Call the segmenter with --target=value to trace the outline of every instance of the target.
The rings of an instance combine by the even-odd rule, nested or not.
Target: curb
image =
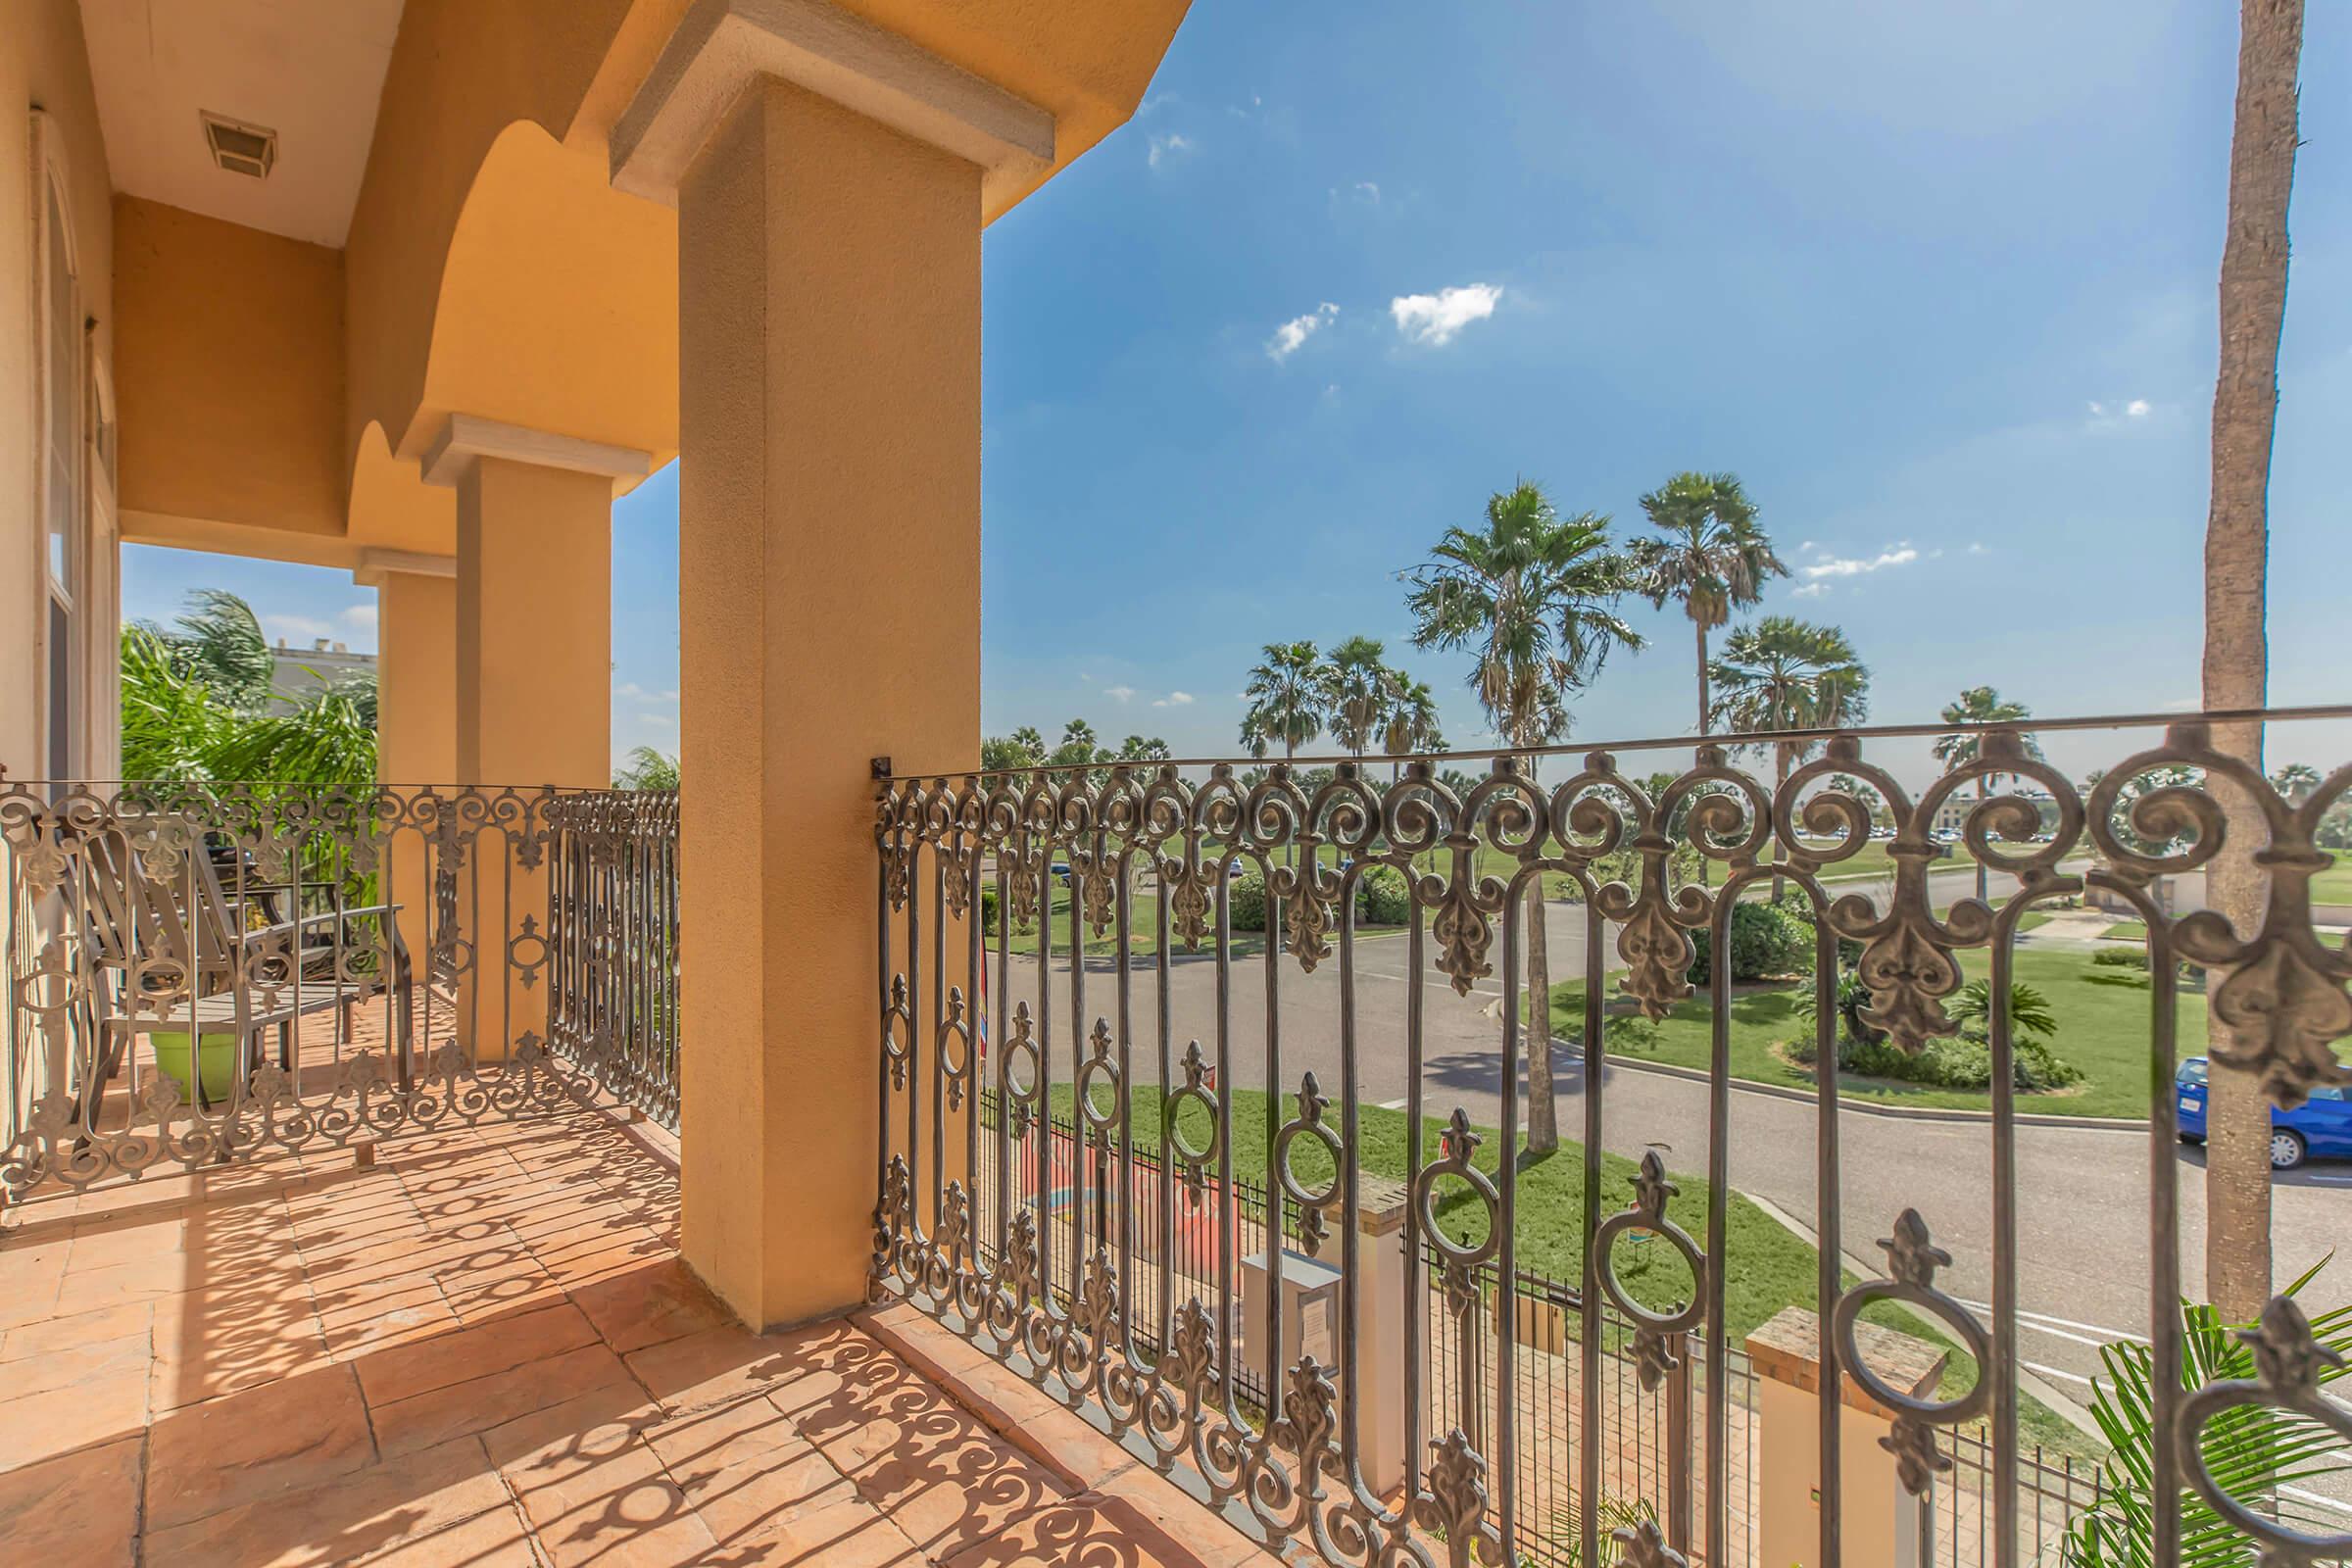
[[[1887,1105],[1874,1102],[1841,1098],[1838,1108],[1889,1119],[1989,1124],[1993,1118],[1989,1109]],[[2127,1132],[2146,1130],[2150,1124],[2148,1118],[2075,1116],[2044,1112],[2017,1112],[2012,1118],[2015,1125]],[[1700,1084],[1712,1084],[1712,1075],[1699,1069],[1612,1055],[1603,1058],[1607,1066],[1670,1077]],[[1759,1095],[1812,1106],[1818,1104],[1816,1094],[1788,1086],[1766,1084],[1735,1077],[1729,1085],[1736,1092]],[[1581,1045],[1554,1035],[1553,1047],[1582,1061]]]

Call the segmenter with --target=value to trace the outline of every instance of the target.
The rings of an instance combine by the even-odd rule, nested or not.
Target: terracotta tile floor
[[[676,1177],[629,1128],[587,1114],[387,1141],[370,1168],[335,1152],[149,1180],[8,1210],[0,1234],[0,1564],[322,1565],[787,1564],[1239,1563],[1258,1555],[1245,1540],[1065,1413],[1004,1396],[952,1398],[899,1351],[954,1378],[956,1343],[926,1348],[903,1309],[764,1337],[741,1329],[676,1260]]]

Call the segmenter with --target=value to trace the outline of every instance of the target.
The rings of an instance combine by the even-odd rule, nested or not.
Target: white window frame
[[[33,621],[36,655],[33,665],[39,775],[62,780],[84,775],[90,756],[90,678],[87,663],[91,603],[90,528],[92,510],[89,415],[91,336],[79,282],[86,271],[74,229],[71,174],[62,136],[53,118],[37,108],[31,113],[33,242],[35,461],[33,465]],[[65,539],[66,580],[61,582],[51,568],[51,451],[62,400],[53,395],[60,358],[68,361],[73,414],[79,425],[69,461],[74,469],[74,505]],[[68,340],[57,342],[52,306],[52,224],[58,227],[71,286]],[[65,680],[66,739],[61,756],[54,728],[53,683],[61,663]],[[66,634],[62,648],[52,632],[54,607],[65,611]]]

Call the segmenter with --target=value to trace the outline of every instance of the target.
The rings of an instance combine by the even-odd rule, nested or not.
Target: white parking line
[[[2086,1345],[2102,1345],[2119,1341],[2146,1344],[2145,1338],[2128,1331],[2055,1316],[2021,1308],[2018,1314],[2020,1325],[2034,1328],[2041,1332]],[[1989,1314],[1992,1309],[1988,1303],[1963,1299],[1961,1303],[1974,1311]],[[2084,1334],[2097,1338],[2083,1338]]]
[[[2028,1370],[2044,1377],[2062,1380],[2087,1388],[2092,1387],[2092,1380],[2086,1376],[2029,1360],[2021,1360],[2021,1364]]]

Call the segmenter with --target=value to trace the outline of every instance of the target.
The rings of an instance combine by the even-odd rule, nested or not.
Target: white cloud
[[[2153,404],[2145,398],[2132,398],[2120,403],[2097,400],[2087,402],[2087,412],[2094,422],[2112,423],[2119,416],[2132,419],[2146,418],[2153,411]]]
[[[1847,577],[1870,573],[1889,567],[1908,564],[1919,560],[1919,552],[1906,543],[1885,549],[1875,558],[1847,558],[1830,557],[1799,568],[1803,576],[1813,580]]]
[[[660,711],[641,711],[636,716],[639,721],[662,727],[673,727],[677,722],[676,715]]]
[[[1802,584],[1791,590],[1791,596],[1797,598],[1805,598],[1820,597],[1828,591],[1828,583],[1816,581]]]
[[[1356,182],[1353,188],[1355,195],[1369,205],[1378,205],[1382,198],[1381,189],[1377,182],[1367,180]]]
[[[1162,166],[1163,161],[1193,151],[1195,143],[1181,133],[1171,132],[1163,135],[1155,134],[1149,137],[1148,166],[1155,171]]]
[[[2104,403],[2094,400],[2087,403],[2088,413],[2095,417],[2102,416],[2106,413]]]
[[[1390,308],[1397,329],[1408,341],[1433,346],[1442,346],[1449,342],[1466,324],[1492,317],[1503,290],[1499,286],[1481,282],[1442,289],[1435,295],[1409,295],[1393,298]]]
[[[1972,556],[1983,556],[1989,553],[1986,547],[1981,542],[1972,542],[1967,548],[1967,553]]]
[[[615,695],[624,700],[637,702],[677,703],[680,697],[680,691],[649,689],[635,682],[624,682],[614,688]]]
[[[1136,695],[1134,688],[1124,685],[1115,685],[1103,688],[1104,695],[1121,704],[1125,704]]]
[[[1196,700],[1192,694],[1179,690],[1170,692],[1166,698],[1156,700],[1151,705],[1155,708],[1181,707],[1193,704]]]
[[[1338,316],[1340,309],[1335,303],[1323,302],[1314,311],[1293,318],[1281,324],[1265,346],[1266,353],[1277,365],[1282,363],[1319,329]]]
[[[351,606],[341,612],[341,618],[355,628],[371,632],[378,627],[378,607],[372,603],[364,603]]]
[[[1800,553],[1810,553],[1819,548],[1816,542],[1808,539],[1802,542],[1797,548]]]
[[[2126,406],[2125,411],[2128,416],[2134,418],[2145,417],[2151,411],[2151,404],[2146,399],[2132,399]]]
[[[319,638],[332,638],[336,628],[331,622],[303,614],[263,612],[257,615],[266,634],[274,640],[306,644]]]

